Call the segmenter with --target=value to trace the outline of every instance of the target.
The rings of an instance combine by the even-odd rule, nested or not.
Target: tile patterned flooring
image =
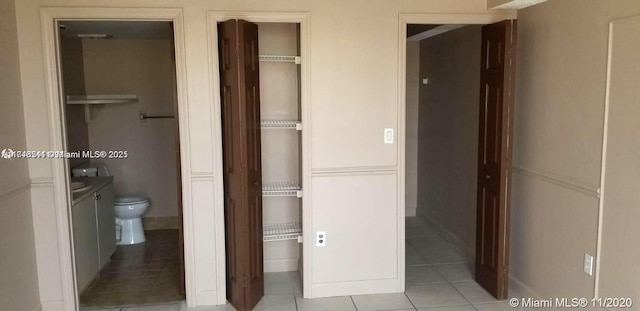
[[[150,303],[177,302],[184,300],[184,296],[180,293],[179,282],[180,278],[179,249],[179,235],[178,230],[155,230],[145,232],[146,242],[136,245],[118,246],[116,251],[112,257],[112,261],[102,270],[98,278],[92,282],[80,296],[80,303],[82,310],[90,310],[94,307],[103,307],[137,305]]]
[[[450,243],[440,237],[431,229],[414,217],[406,219],[406,236],[407,284],[405,293],[351,296],[314,299],[303,299],[297,272],[271,273],[266,275],[265,284],[266,294],[254,310],[259,311],[381,311],[389,310],[400,311],[499,311],[514,310],[506,302],[497,301],[473,281],[472,271],[460,252]],[[224,306],[189,308],[183,303],[116,309],[105,309],[111,311],[233,311],[236,310],[228,304]],[[510,290],[511,297],[520,297],[521,295]]]

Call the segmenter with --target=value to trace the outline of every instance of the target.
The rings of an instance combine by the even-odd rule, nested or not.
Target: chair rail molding
[[[535,170],[517,166],[512,167],[513,172],[521,175],[529,177],[548,183],[570,190],[585,194],[592,197],[596,198],[600,198],[600,186],[592,185],[581,182],[576,181],[550,173]]]

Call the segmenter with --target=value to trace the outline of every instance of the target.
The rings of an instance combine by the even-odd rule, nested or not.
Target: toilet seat
[[[129,205],[136,204],[145,203],[149,202],[149,198],[144,197],[140,196],[132,196],[128,197],[115,197],[114,204],[114,205],[119,206]]]

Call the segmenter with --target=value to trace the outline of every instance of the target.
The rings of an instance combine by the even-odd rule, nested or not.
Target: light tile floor
[[[298,272],[270,273],[265,275],[265,290],[266,294],[254,310],[265,311],[384,311],[392,310],[397,311],[499,311],[514,310],[505,302],[497,301],[474,281],[470,264],[465,262],[462,254],[450,243],[436,234],[436,232],[414,217],[409,217],[406,221],[406,252],[407,267],[406,280],[407,284],[405,293],[337,297],[316,299],[302,299]],[[230,305],[211,307],[189,308],[183,303],[176,303],[157,306],[143,306],[134,308],[104,309],[111,311],[235,311]],[[510,297],[519,297],[523,295],[510,290]]]

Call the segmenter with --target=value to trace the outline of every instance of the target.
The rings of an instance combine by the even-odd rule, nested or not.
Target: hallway
[[[498,301],[483,289],[474,281],[473,272],[473,263],[466,262],[464,256],[454,245],[437,234],[435,230],[426,225],[422,220],[416,217],[406,217],[406,296],[418,310],[434,310],[459,311],[512,310],[507,301]],[[523,295],[510,286],[509,297],[522,297]]]

